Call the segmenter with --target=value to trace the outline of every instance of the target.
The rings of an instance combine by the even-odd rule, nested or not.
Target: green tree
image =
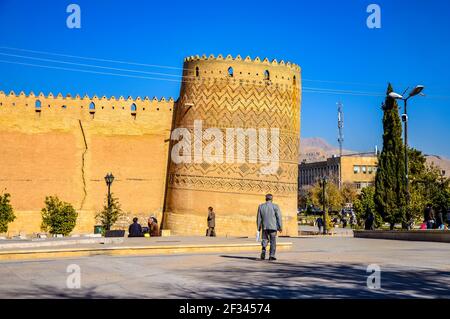
[[[69,235],[74,228],[76,224],[76,220],[78,215],[76,211],[72,205],[66,202],[61,201],[57,196],[47,196],[45,200],[45,208],[41,209],[42,219],[41,229],[44,231],[48,231],[52,234],[61,234],[65,236]]]
[[[375,179],[375,208],[378,213],[384,220],[390,224],[392,230],[395,223],[401,222],[406,226],[406,198],[405,183],[406,179],[404,161],[404,147],[402,139],[402,130],[397,101],[387,95],[383,108],[384,113],[383,118],[383,148],[378,160],[378,167]],[[388,84],[387,94],[393,91],[391,84]]]
[[[409,209],[412,214],[413,219],[417,222],[422,221],[424,217],[423,215],[426,204],[431,204],[437,211],[441,210],[445,213],[450,206],[450,180],[443,177],[440,169],[432,164],[428,165],[424,156],[421,151],[412,148],[408,150],[410,173],[410,178],[411,184],[410,189],[411,199]]]
[[[312,203],[310,196],[309,198],[309,193],[308,191],[304,189],[300,189],[298,193],[298,207],[302,209],[308,209]]]
[[[353,183],[346,182],[345,184],[344,182],[341,188],[342,200],[342,206],[346,206],[344,205],[350,203],[352,204],[357,199],[358,195],[356,188]]]
[[[323,196],[323,188],[321,183],[316,183],[310,190],[310,194],[309,196],[314,206],[322,208],[325,200],[326,206],[325,209],[328,211],[337,211],[341,210],[343,201],[341,192],[339,191],[338,186],[334,183],[329,181],[326,185],[325,198]],[[326,216],[326,220],[324,220],[328,230],[332,229],[331,217],[328,213]]]
[[[8,224],[14,221],[16,217],[15,217],[14,213],[13,208],[10,203],[10,194],[8,193],[4,193],[6,194],[0,195],[0,233],[6,233],[8,230]]]
[[[335,211],[339,211],[342,207],[343,197],[336,184],[329,181],[326,185],[326,208]],[[321,183],[317,183],[309,190],[310,194],[309,196],[314,206],[322,208],[324,203],[323,192],[322,188]]]
[[[416,177],[420,177],[426,170],[427,165],[425,156],[423,155],[421,151],[414,148],[413,148],[408,147],[408,157],[409,171],[410,179],[412,180]]]
[[[375,208],[374,196],[375,196],[375,186],[369,186],[362,189],[360,194],[357,197],[353,204],[353,207],[358,220],[364,220],[368,217],[369,213],[373,214],[375,219],[374,226],[377,228],[381,226],[383,222],[382,218],[377,212]]]
[[[411,191],[410,189],[411,197],[411,204],[410,208],[416,221],[422,221],[424,217],[423,216],[424,209],[426,205],[431,204],[436,212],[442,211],[445,216],[447,210],[450,206],[450,180],[442,176],[440,171],[437,167],[433,166],[427,166],[424,171],[420,175],[416,176],[412,180]]]
[[[103,205],[103,210],[96,215],[97,220],[98,220],[103,227],[104,231],[112,229],[111,228],[123,214],[118,198],[114,197],[112,193],[111,195],[110,200],[110,205],[108,205],[108,199],[106,196],[104,207]]]

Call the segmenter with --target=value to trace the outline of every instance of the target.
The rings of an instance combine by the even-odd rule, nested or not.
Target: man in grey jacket
[[[282,232],[282,223],[281,212],[277,204],[272,203],[273,197],[271,194],[267,194],[265,203],[259,205],[258,209],[257,218],[257,228],[262,234],[262,246],[261,259],[264,260],[266,256],[266,248],[270,239],[270,253],[269,260],[276,260],[275,256],[276,250],[276,236],[277,231]]]

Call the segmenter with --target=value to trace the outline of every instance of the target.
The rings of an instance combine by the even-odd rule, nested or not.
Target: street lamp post
[[[327,219],[326,200],[326,187],[328,178],[325,176],[323,176],[322,179],[321,183],[322,189],[322,193],[323,211],[323,217],[324,221],[323,225],[323,234],[326,235],[327,233]]]
[[[108,198],[107,196],[108,211],[111,207],[111,193],[110,189],[112,184],[114,180],[114,177],[112,173],[108,173],[105,177],[105,181],[107,185],[108,189]]]
[[[404,104],[404,112],[402,115],[402,120],[404,123],[404,136],[405,152],[404,156],[405,166],[405,173],[406,181],[405,179],[406,193],[406,208],[407,228],[411,228],[411,215],[409,211],[410,198],[409,185],[409,176],[408,153],[408,123],[407,104],[408,100],[412,97],[418,95],[424,95],[421,93],[425,87],[422,85],[417,85],[409,94],[406,98],[398,93],[393,92],[389,93],[389,96],[394,99],[403,100]]]

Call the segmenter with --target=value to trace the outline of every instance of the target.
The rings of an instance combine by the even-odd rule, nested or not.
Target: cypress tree
[[[383,108],[383,148],[378,160],[378,167],[375,180],[375,208],[378,214],[382,217],[384,221],[389,223],[392,230],[395,223],[402,222],[404,225],[406,221],[406,190],[405,183],[406,179],[404,161],[404,145],[402,139],[402,128],[399,114],[397,101],[388,95],[393,89],[390,83],[388,84],[387,95]]]

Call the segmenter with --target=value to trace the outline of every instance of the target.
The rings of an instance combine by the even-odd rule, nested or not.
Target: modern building
[[[339,174],[342,173],[341,179],[342,183],[352,183],[358,191],[367,186],[373,185],[377,168],[377,157],[375,153],[357,153],[353,154],[343,155],[342,158],[334,156],[329,158],[325,161],[311,162],[302,162],[299,166],[299,190],[303,190],[312,186],[325,176],[335,183],[339,183]]]

